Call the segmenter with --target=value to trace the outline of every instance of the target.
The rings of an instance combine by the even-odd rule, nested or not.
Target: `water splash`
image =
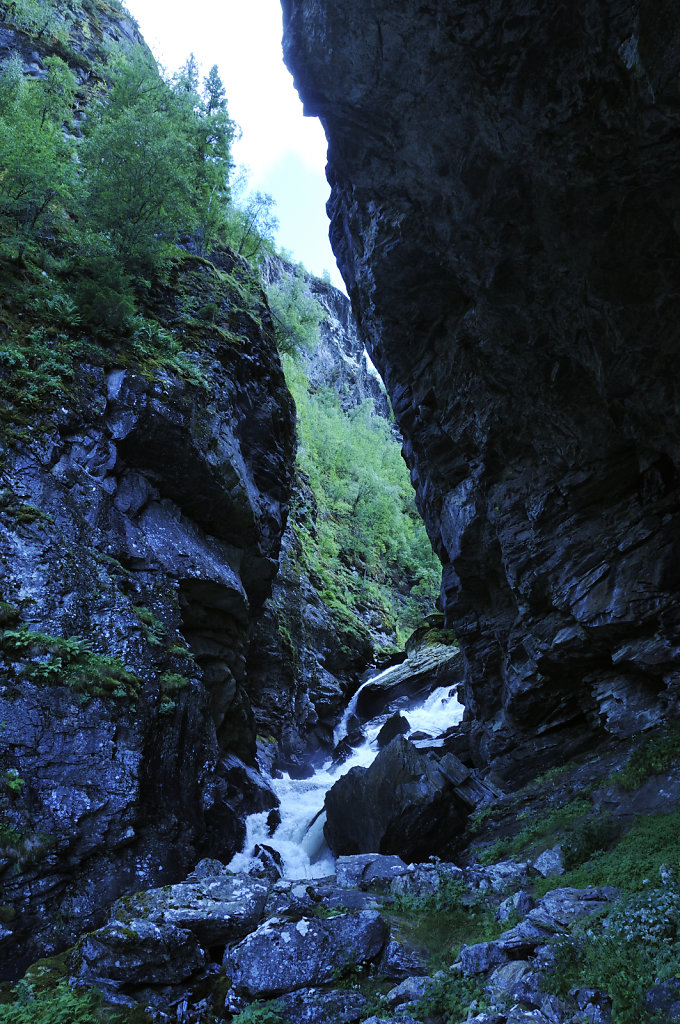
[[[322,877],[334,873],[334,859],[322,835],[325,821],[324,800],[326,793],[339,778],[355,767],[369,767],[378,752],[377,737],[386,720],[395,711],[392,707],[364,725],[364,742],[355,748],[342,764],[334,763],[330,757],[312,777],[305,779],[292,779],[286,772],[280,779],[272,778],[271,784],[280,802],[279,811],[282,820],[273,835],[269,835],[267,823],[268,812],[253,814],[247,818],[244,852],[235,855],[229,865],[230,870],[246,872],[252,864],[252,849],[260,842],[277,850],[283,858],[285,877],[295,879]],[[448,685],[435,690],[424,699],[400,710],[409,722],[412,732],[422,731],[435,738],[460,722],[464,709]],[[347,722],[356,709],[361,687],[351,701],[336,732],[336,742],[345,737]],[[384,678],[392,669],[388,669],[363,684],[368,685]]]

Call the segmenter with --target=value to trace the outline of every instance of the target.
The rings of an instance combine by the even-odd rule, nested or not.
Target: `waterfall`
[[[283,859],[284,877],[298,879],[321,877],[334,873],[334,858],[325,841],[323,833],[325,815],[323,811],[325,794],[339,778],[355,767],[369,767],[378,752],[377,737],[387,718],[397,710],[408,720],[412,733],[425,732],[430,739],[415,742],[431,746],[434,740],[460,721],[464,710],[449,685],[440,687],[420,701],[409,701],[403,698],[363,725],[364,739],[341,764],[330,758],[308,779],[292,779],[285,772],[281,778],[271,778],[271,784],[280,802],[279,810],[281,821],[273,835],[269,834],[267,823],[268,812],[260,812],[249,816],[246,822],[246,837],[243,852],[235,855],[229,865],[231,871],[247,871],[253,864],[252,852],[256,844],[263,844],[278,851]],[[361,691],[399,670],[401,666],[394,666],[369,679],[352,698],[335,733],[335,743],[344,738],[350,716],[355,714]]]

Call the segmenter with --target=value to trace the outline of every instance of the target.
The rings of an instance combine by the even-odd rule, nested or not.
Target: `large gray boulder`
[[[266,998],[328,982],[378,958],[387,940],[388,926],[376,911],[364,911],[357,914],[344,914],[330,918],[303,917],[296,922],[267,921],[225,955],[225,968],[237,994],[254,998]]]
[[[140,918],[157,925],[170,925],[193,933],[205,947],[220,944],[240,938],[256,927],[262,918],[269,888],[265,881],[242,874],[225,873],[150,890],[120,900],[113,906],[112,917],[115,923],[127,924]]]

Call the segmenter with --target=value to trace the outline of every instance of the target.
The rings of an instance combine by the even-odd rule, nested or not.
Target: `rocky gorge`
[[[331,237],[363,337],[388,387],[430,537],[444,564],[443,599],[447,622],[457,633],[468,665],[465,698],[474,761],[507,779],[595,743],[602,734],[628,735],[677,712],[678,290],[678,13],[673,4],[605,2],[545,7],[501,0],[481,8],[473,2],[338,4],[316,0],[283,0],[285,55],[308,114],[320,117],[328,137]]]
[[[677,725],[678,615],[677,201],[678,15],[671,5],[604,3],[550,9],[500,0],[490,5],[283,0],[285,54],[308,112],[321,118],[329,141],[331,239],[352,300],[274,254],[254,268],[225,243],[205,252],[183,234],[159,277],[139,288],[139,311],[117,336],[87,324],[65,292],[62,226],[56,218],[46,264],[0,254],[4,295],[0,319],[0,636],[0,978],[0,1024],[216,1024],[672,1024],[680,1019],[680,732]],[[429,535],[444,568],[440,602],[403,645],[396,618],[415,582],[385,571],[394,604],[364,585],[370,566],[357,549],[318,545],[331,516],[299,458],[306,436],[289,391],[301,382],[350,417],[376,418],[404,452]],[[2,55],[17,53],[25,76],[42,81],[55,52],[75,70],[81,119],[102,53],[143,43],[118,3],[74,0],[70,33],[37,31],[20,4],[3,4]],[[276,289],[297,289],[320,309],[317,345],[297,352],[295,369],[278,354]],[[357,517],[360,487],[341,514]]]

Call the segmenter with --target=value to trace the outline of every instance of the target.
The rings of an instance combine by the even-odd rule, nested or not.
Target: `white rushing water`
[[[325,821],[324,800],[326,793],[336,781],[354,767],[368,767],[378,753],[377,736],[386,720],[396,710],[393,704],[387,711],[363,725],[364,740],[342,764],[334,764],[331,758],[309,779],[291,779],[287,773],[280,779],[272,778],[271,783],[280,801],[279,812],[282,820],[273,835],[269,835],[267,820],[269,811],[250,815],[246,823],[247,832],[243,852],[235,855],[229,865],[231,871],[247,871],[252,864],[252,851],[256,844],[264,844],[278,851],[284,860],[284,877],[296,879],[322,877],[334,872],[334,858],[324,840],[323,827]],[[453,694],[449,685],[437,689],[420,702],[398,709],[408,720],[412,733],[423,732],[434,739],[461,720],[464,709]],[[348,719],[355,712],[362,686],[350,703],[335,733],[335,743],[346,736]],[[394,670],[388,669],[363,684],[368,687]]]

